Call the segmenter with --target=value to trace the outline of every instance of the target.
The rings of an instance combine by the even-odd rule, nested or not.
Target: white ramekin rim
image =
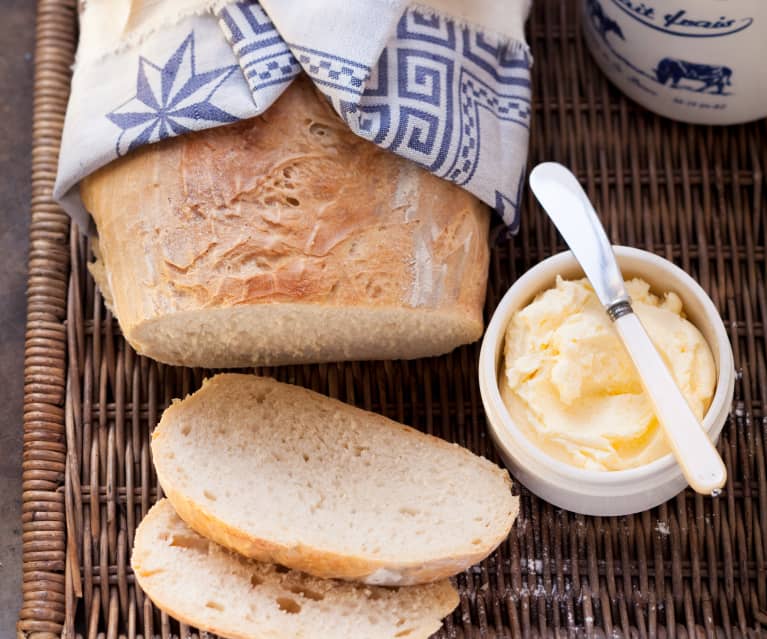
[[[611,471],[589,470],[570,465],[547,454],[533,443],[516,425],[509,414],[501,397],[498,381],[498,349],[505,337],[505,330],[512,313],[527,304],[532,298],[519,300],[519,291],[531,288],[541,292],[552,283],[558,273],[579,267],[571,251],[565,251],[545,259],[523,274],[507,291],[494,311],[482,342],[479,364],[480,388],[490,427],[497,442],[499,438],[513,441],[518,451],[505,451],[522,466],[526,466],[525,460],[529,458],[560,479],[582,485],[617,485],[632,484],[666,474],[676,466],[673,454],[669,453],[640,467]],[[695,297],[702,307],[716,339],[716,344],[709,343],[717,363],[717,383],[714,396],[701,425],[715,439],[724,425],[732,398],[735,374],[732,351],[725,327],[715,306],[704,290],[691,276],[671,262],[653,253],[631,247],[613,246],[618,262],[630,259],[654,265],[672,274],[675,281],[668,284],[671,290],[678,283]],[[532,287],[530,282],[540,282],[540,286]],[[505,426],[506,436],[498,431]],[[498,419],[503,422],[503,427],[497,424]]]

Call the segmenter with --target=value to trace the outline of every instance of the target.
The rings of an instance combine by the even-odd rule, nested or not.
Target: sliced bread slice
[[[440,620],[458,605],[458,595],[447,580],[426,585],[394,589],[367,586],[340,581],[323,580],[277,566],[248,560],[221,547],[192,531],[176,514],[168,500],[162,500],[151,509],[137,529],[131,563],[137,580],[143,590],[156,605],[178,620],[204,630],[237,639],[292,639],[299,636],[308,639],[367,639],[426,638],[440,627]]]
[[[508,472],[463,448],[303,388],[252,375],[222,374],[206,381],[199,391],[167,409],[153,435],[152,451],[160,484],[181,518],[197,532],[248,557],[285,565],[319,577],[350,579],[378,585],[406,585],[435,581],[463,570],[487,556],[507,536],[516,515],[519,501],[511,493]]]

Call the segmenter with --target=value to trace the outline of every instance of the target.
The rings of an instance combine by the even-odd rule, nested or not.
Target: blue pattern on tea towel
[[[370,67],[354,60],[332,55],[296,44],[291,44],[290,48],[295,51],[299,62],[317,86],[327,94],[339,91],[359,96],[364,92],[364,84],[370,77]]]
[[[138,56],[135,96],[105,115],[118,129],[114,150],[118,157],[140,146],[186,132],[217,126],[264,113],[303,69],[352,130],[360,136],[419,165],[469,191],[496,209],[512,232],[518,227],[531,110],[529,70],[531,61],[526,44],[485,35],[481,30],[428,10],[410,7],[402,14],[380,54],[369,60],[357,60],[309,47],[297,42],[286,42],[260,4],[254,0],[225,5],[216,12],[219,27],[238,65],[217,66],[214,57],[197,67],[194,29],[165,61]],[[233,96],[232,87],[240,86],[253,100],[245,109],[219,97],[217,93]],[[337,46],[331,39],[326,46]]]
[[[526,149],[531,107],[530,102],[529,55],[525,46],[513,43],[492,43],[481,32],[438,14],[409,7],[400,19],[395,32],[374,66],[289,42],[286,47],[355,133],[426,168],[431,172],[470,191],[497,210],[511,230],[516,230],[526,157],[519,149]],[[259,42],[265,42],[262,59],[279,45],[275,31],[268,30],[269,19],[256,3],[242,3],[221,10],[220,17],[225,24],[238,21],[238,16],[249,10],[258,12],[261,30],[246,37],[243,29],[240,43],[248,41],[248,55],[256,57]],[[513,149],[503,145],[510,140],[517,142]],[[260,102],[258,88],[253,91],[256,102]],[[284,68],[291,73],[295,67],[286,63]],[[280,52],[286,61],[288,52],[284,49]],[[272,35],[264,39],[263,32]]]
[[[232,123],[239,119],[214,103],[216,91],[237,67],[229,66],[198,73],[196,68],[194,36],[192,32],[161,67],[143,57],[139,57],[135,96],[105,116],[121,129],[115,144],[116,155],[121,156],[145,144],[156,142],[165,138],[200,129],[203,123]]]
[[[252,94],[258,112],[262,112],[269,107],[300,72],[301,68],[290,49],[279,35],[270,19],[257,2],[241,2],[230,6],[219,12],[220,25],[235,55]]]

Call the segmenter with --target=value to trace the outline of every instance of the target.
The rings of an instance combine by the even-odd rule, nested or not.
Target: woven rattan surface
[[[439,637],[612,636],[659,637],[767,636],[767,357],[765,353],[767,202],[763,173],[767,163],[766,123],[715,129],[676,124],[644,112],[608,85],[584,49],[574,2],[538,1],[528,27],[535,59],[531,162],[554,158],[571,166],[585,183],[614,241],[649,249],[676,262],[698,279],[722,313],[733,345],[739,377],[735,404],[719,445],[731,475],[723,497],[714,501],[686,492],[653,511],[622,518],[591,518],[565,513],[522,491],[522,512],[507,542],[485,562],[456,578],[462,601]],[[199,386],[205,371],[166,367],[136,355],[126,344],[86,270],[90,246],[50,199],[76,36],[74,0],[40,0],[38,13],[29,297],[25,382],[23,533],[24,601],[18,626],[20,633],[128,637],[195,633],[156,611],[134,582],[128,561],[135,526],[159,494],[148,448],[149,435],[166,404]],[[268,373],[393,417],[498,460],[486,432],[476,379],[477,344],[433,360],[285,367]],[[542,258],[561,249],[554,231],[527,193],[520,236],[499,245],[492,254],[487,304],[488,314],[515,278]]]

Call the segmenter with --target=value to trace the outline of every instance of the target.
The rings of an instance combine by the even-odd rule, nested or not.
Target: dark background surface
[[[31,0],[2,0],[0,16],[0,639],[15,637],[15,624],[21,601],[21,463],[24,336],[25,325],[28,228],[29,222],[33,63],[35,3]]]

